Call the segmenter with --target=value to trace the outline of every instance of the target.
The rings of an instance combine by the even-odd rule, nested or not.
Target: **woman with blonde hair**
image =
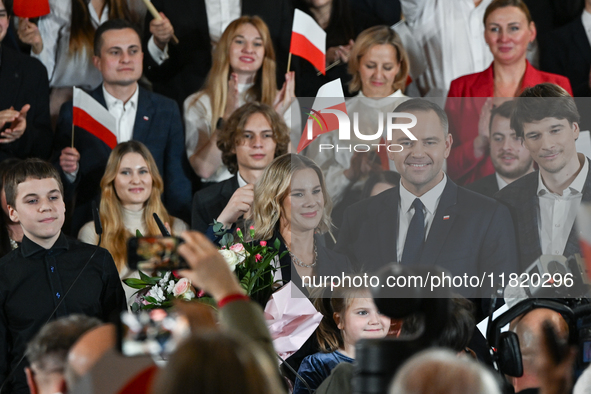
[[[324,178],[321,170],[313,161],[302,155],[286,154],[275,159],[265,170],[255,187],[254,201],[250,220],[255,230],[255,239],[263,241],[274,241],[277,237],[281,242],[281,252],[285,250],[289,251],[280,262],[282,280],[287,281],[299,278],[293,282],[298,286],[305,287],[313,283],[298,280],[304,276],[323,275],[336,272],[350,272],[347,258],[325,248],[321,235],[330,231],[332,224],[330,217],[332,202],[326,190]]]
[[[286,81],[280,91],[277,91],[275,54],[267,25],[257,16],[243,16],[231,22],[222,35],[214,51],[212,68],[209,73],[203,89],[187,98],[184,104],[184,115],[187,155],[195,173],[208,182],[217,182],[230,178],[231,175],[222,163],[221,153],[216,144],[218,131],[223,128],[223,124],[235,110],[247,102],[256,101],[273,106],[278,113],[284,115],[289,126],[290,118],[288,108],[294,97],[295,77],[293,72],[288,72],[285,76]]]
[[[347,111],[351,120],[351,126],[354,127],[354,113],[357,118],[358,129],[364,134],[375,134],[379,130],[386,131],[387,113],[394,112],[397,106],[408,99],[403,93],[409,73],[409,59],[398,34],[388,26],[373,26],[359,34],[350,52],[348,67],[352,79],[348,89],[352,92],[358,92],[356,96],[347,101]],[[359,152],[349,152],[341,149],[337,154],[334,150],[319,150],[320,144],[338,145],[338,132],[324,133],[311,144],[306,153],[321,167],[328,182],[327,188],[335,203],[342,201],[346,189],[361,190],[368,174],[381,170],[393,170],[386,156],[386,148],[382,146],[381,151]],[[379,134],[372,140],[361,140],[352,133],[350,144],[365,144],[370,146],[385,143],[385,135]],[[382,120],[380,125],[380,115]]]
[[[145,145],[138,141],[132,140],[117,145],[111,153],[100,185],[102,190],[100,206],[100,217],[103,230],[101,245],[111,253],[121,277],[129,277],[130,273],[126,265],[127,255],[127,240],[136,235],[138,229],[143,236],[156,236],[162,235],[152,215],[156,213],[162,221],[168,225],[172,234],[179,234],[188,228],[187,224],[180,220],[169,215],[162,202],[160,197],[163,191],[163,182],[153,157]],[[93,221],[83,225],[77,238],[84,242],[96,244],[99,238],[95,231]],[[129,288],[125,288],[128,298],[136,290]]]

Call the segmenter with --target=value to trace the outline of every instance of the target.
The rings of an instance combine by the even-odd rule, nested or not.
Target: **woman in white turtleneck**
[[[173,235],[178,235],[189,227],[182,220],[173,217],[168,214],[160,198],[163,191],[163,182],[151,153],[141,142],[132,140],[117,145],[111,153],[101,183],[100,217],[103,229],[101,245],[111,253],[122,279],[132,276],[137,277],[137,271],[130,271],[127,267],[127,240],[139,231],[144,236],[157,236],[161,234],[153,217],[154,212],[167,224]],[[87,243],[95,244],[100,240],[95,230],[93,221],[84,225],[79,232],[78,239]],[[130,296],[137,290],[123,285],[129,300]]]
[[[379,129],[379,114],[383,113],[382,134],[371,140],[361,140],[352,132],[350,141],[339,141],[337,130],[323,134],[311,143],[305,154],[316,162],[323,171],[327,182],[327,190],[335,203],[340,201],[346,188],[352,183],[360,189],[371,171],[388,168],[386,164],[381,167],[377,158],[371,154],[360,152],[355,153],[345,148],[339,149],[338,153],[333,149],[319,149],[320,144],[349,147],[349,145],[364,144],[368,145],[384,143],[386,138],[387,113],[393,112],[398,105],[409,98],[403,94],[409,71],[409,63],[407,54],[397,33],[387,26],[375,26],[360,32],[349,54],[348,63],[349,73],[353,76],[348,88],[352,92],[358,92],[357,96],[347,100],[346,107],[353,128],[356,113],[359,132],[366,135],[375,135]],[[382,160],[388,160],[382,155]],[[380,141],[383,136],[384,141]]]

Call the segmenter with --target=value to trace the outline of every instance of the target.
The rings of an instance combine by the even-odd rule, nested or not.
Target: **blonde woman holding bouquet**
[[[255,239],[263,241],[274,241],[277,237],[281,242],[280,255],[285,249],[289,252],[280,260],[281,278],[284,282],[291,280],[299,287],[308,287],[310,282],[301,280],[306,277],[335,274],[343,271],[350,272],[347,258],[328,249],[324,245],[322,234],[329,232],[332,225],[330,217],[332,202],[326,190],[324,177],[321,170],[313,161],[302,155],[286,154],[275,159],[266,169],[256,185],[251,220],[255,230]]]
[[[107,163],[105,173],[101,181],[101,188],[100,217],[103,229],[102,241],[100,245],[110,252],[115,262],[121,278],[138,277],[137,271],[133,272],[128,269],[126,264],[127,256],[127,240],[136,235],[138,229],[143,236],[159,236],[161,233],[153,217],[155,212],[167,226],[173,235],[177,235],[188,228],[187,224],[180,220],[169,215],[164,206],[160,197],[163,192],[163,182],[156,164],[149,150],[140,142],[132,140],[117,145],[111,153]],[[78,239],[91,244],[97,244],[99,238],[95,231],[93,221],[84,225],[79,232]],[[124,286],[128,299],[137,290]]]

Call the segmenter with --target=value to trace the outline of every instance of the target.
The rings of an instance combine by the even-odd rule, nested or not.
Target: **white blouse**
[[[88,90],[95,89],[102,81],[102,75],[94,66],[92,60],[92,49],[72,55],[69,52],[70,30],[72,9],[70,0],[49,0],[50,14],[40,17],[38,24],[39,31],[43,41],[43,49],[38,55],[31,52],[31,56],[40,60],[47,69],[50,87],[67,87],[76,86]],[[108,7],[106,4],[99,18],[93,6],[88,7],[92,24],[96,28],[101,24],[108,20]]]

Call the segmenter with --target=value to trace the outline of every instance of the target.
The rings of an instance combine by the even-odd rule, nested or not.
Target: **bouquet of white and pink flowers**
[[[140,278],[129,278],[122,280],[126,285],[139,290],[136,294],[136,301],[130,306],[133,312],[146,309],[164,308],[168,308],[172,306],[174,300],[190,300],[195,298],[195,294],[192,289],[190,281],[186,278],[179,278],[169,271],[163,274],[156,272],[154,277],[149,276],[138,270]]]
[[[221,248],[219,251],[231,268],[236,274],[241,284],[248,296],[259,303],[264,306],[271,296],[275,282],[274,277],[275,272],[279,267],[273,263],[277,256],[280,260],[288,251],[285,251],[279,255],[280,243],[279,239],[275,239],[272,247],[268,245],[266,241],[245,241],[243,234],[240,228],[236,228],[237,241],[233,235],[224,231],[222,223],[214,222],[213,229],[215,234],[222,237],[220,242]],[[249,230],[250,239],[254,239],[255,231],[252,225]]]

